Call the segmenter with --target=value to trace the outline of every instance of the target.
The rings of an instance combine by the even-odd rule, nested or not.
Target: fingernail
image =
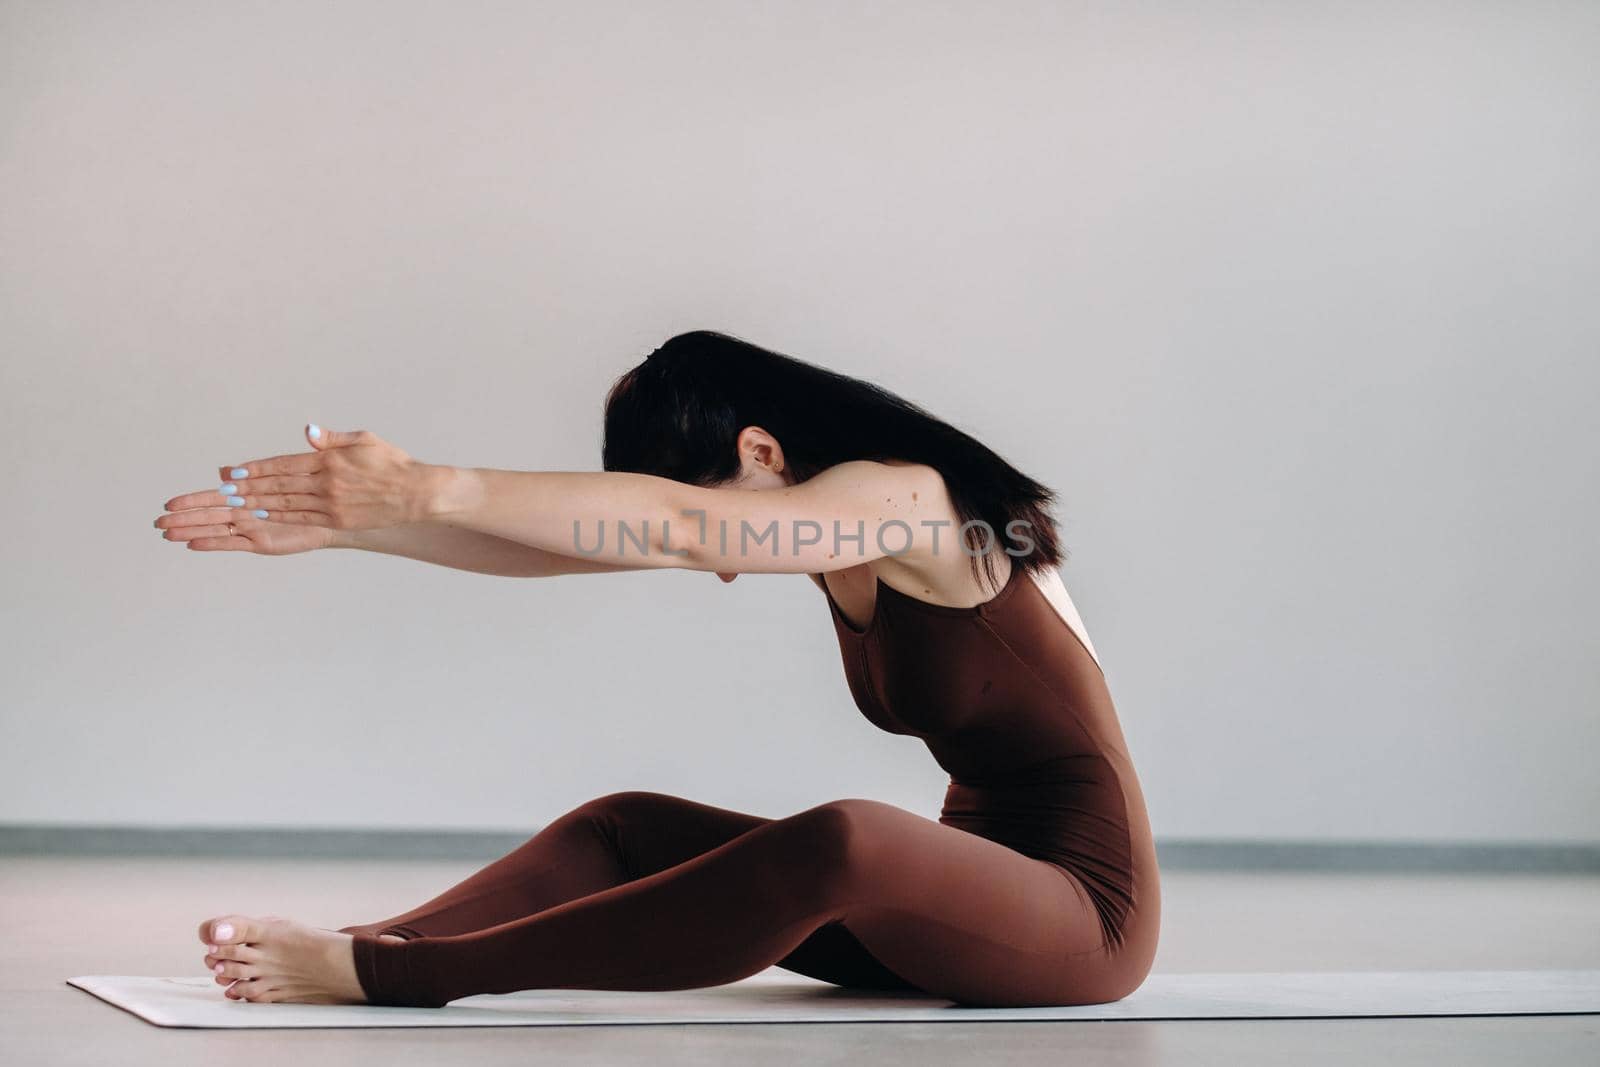
[[[315,424],[310,424],[308,432],[310,437],[314,439],[320,438],[322,431],[320,427]]]
[[[214,973],[221,975],[225,969],[223,964],[219,963],[213,967]]]
[[[268,515],[267,510],[257,509],[252,512],[255,518],[262,519],[266,519]]]
[[[234,934],[234,929],[231,923],[225,922],[218,925],[214,928],[214,937],[220,941],[225,941],[231,939]]]
[[[217,951],[217,946],[213,944],[207,946],[210,953],[211,954],[215,955]]]
[[[237,492],[237,486],[232,483],[225,483],[219,487],[218,492],[224,495],[233,494]]]
[[[243,478],[248,477],[248,472],[246,468],[233,468],[229,473],[229,478]]]
[[[245,502],[243,498],[238,496],[229,496],[226,501],[230,506],[239,507],[243,506]]]

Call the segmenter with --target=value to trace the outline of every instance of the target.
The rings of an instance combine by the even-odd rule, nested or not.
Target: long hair
[[[721,332],[698,329],[672,337],[614,383],[605,400],[603,456],[604,470],[651,474],[706,487],[726,484],[741,470],[736,441],[742,428],[759,425],[777,439],[797,480],[805,480],[838,463],[854,460],[897,460],[924,464],[938,471],[962,523],[974,573],[996,586],[992,547],[997,540],[1029,574],[1059,564],[1065,556],[1050,509],[1056,498],[1050,489],[1022,473],[982,443],[887,389],[769,350]],[[1026,523],[1021,539],[1009,527],[1013,522]]]

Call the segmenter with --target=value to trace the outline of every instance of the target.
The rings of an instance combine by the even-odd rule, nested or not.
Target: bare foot
[[[224,915],[200,923],[199,936],[211,951],[204,957],[206,967],[217,975],[218,984],[226,985],[225,995],[230,999],[260,1002],[327,1004],[360,1004],[368,1002],[355,971],[352,935],[318,928],[274,916]]]

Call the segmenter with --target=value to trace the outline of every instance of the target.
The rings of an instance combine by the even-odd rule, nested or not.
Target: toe
[[[271,1002],[280,988],[275,979],[266,977],[256,979],[250,983],[251,988],[246,991],[245,997],[253,1002]]]
[[[219,961],[232,960],[249,963],[258,962],[262,955],[261,950],[251,945],[242,943],[219,945],[205,957],[208,968]]]
[[[235,980],[228,977],[222,977],[222,974],[227,974],[227,966],[222,966],[222,971],[218,974],[218,965],[225,965],[229,963],[262,963],[258,958],[250,958],[250,960],[240,960],[240,958],[218,957],[207,957],[199,964],[212,974],[216,974],[219,982],[231,982]]]
[[[254,964],[242,963],[237,961],[223,960],[215,964],[212,968],[213,973],[226,978],[237,979],[252,979],[258,976],[258,969]]]
[[[209,945],[215,945],[220,949],[226,944],[236,944],[262,941],[271,920],[235,914],[218,917],[208,921],[208,926],[203,928],[202,940]]]
[[[234,986],[236,993],[246,1000],[258,1003],[272,1001],[274,993],[282,990],[289,980],[284,975],[263,975],[241,981]]]
[[[279,985],[268,990],[255,999],[259,1002],[279,1003],[292,1002],[307,1002],[318,993],[314,988],[294,985]]]
[[[258,979],[245,978],[235,982],[225,994],[239,1000],[253,1001],[258,997],[261,991]]]

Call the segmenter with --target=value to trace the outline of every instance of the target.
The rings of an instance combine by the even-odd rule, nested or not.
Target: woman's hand
[[[252,519],[265,519],[274,524],[344,530],[376,529],[421,521],[427,517],[433,472],[441,470],[415,460],[404,451],[367,431],[325,431],[311,424],[304,431],[315,451],[255,460],[217,468],[224,482],[220,489],[186,494],[167,501],[167,511],[201,508],[214,509],[220,501],[233,509],[235,525],[241,528]]]
[[[245,551],[266,555],[288,555],[332,546],[338,533],[330,528],[316,526],[278,523],[256,518],[249,512],[226,506],[190,508],[161,516],[155,522],[166,540],[186,543],[192,551]]]

